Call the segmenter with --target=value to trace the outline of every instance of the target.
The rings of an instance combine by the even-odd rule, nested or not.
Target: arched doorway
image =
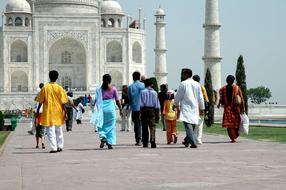
[[[23,71],[16,71],[12,73],[11,78],[11,91],[14,92],[28,92],[28,78],[27,74]]]
[[[86,52],[84,46],[79,42],[74,39],[70,38],[64,38],[59,40],[52,45],[49,50],[49,70],[57,70],[59,73],[59,78],[58,83],[64,87],[64,88],[68,88],[73,89],[79,91],[86,91]]]
[[[10,54],[11,58],[11,62],[27,62],[28,60],[28,49],[26,43],[20,40],[17,40],[11,44],[11,50]]]

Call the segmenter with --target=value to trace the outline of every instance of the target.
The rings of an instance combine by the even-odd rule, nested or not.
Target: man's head
[[[182,70],[182,79],[183,81],[188,79],[192,77],[192,70],[190,69],[185,68],[183,69]]]
[[[67,91],[67,96],[72,97],[73,97],[73,93],[74,92],[70,91],[68,93]]]
[[[200,79],[199,75],[194,75],[193,78],[193,80],[199,83],[200,83]]]
[[[228,75],[226,79],[226,81],[228,85],[232,85],[234,83],[235,79],[236,78],[232,75]]]
[[[145,87],[152,87],[152,83],[151,79],[147,78],[149,79],[144,80]]]
[[[122,92],[123,92],[127,93],[128,91],[128,85],[122,85]]]
[[[57,71],[53,70],[49,72],[49,77],[51,82],[56,82],[57,78],[58,80],[59,73]]]
[[[133,81],[140,80],[140,76],[141,76],[140,72],[136,71],[132,74],[133,80]]]
[[[40,90],[41,89],[44,87],[44,83],[40,83],[39,86]]]
[[[162,92],[167,91],[167,85],[165,84],[161,84],[160,87],[160,91]]]

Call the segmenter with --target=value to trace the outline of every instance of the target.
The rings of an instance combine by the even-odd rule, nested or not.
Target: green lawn
[[[9,131],[0,131],[0,148],[2,145],[5,141],[5,140],[9,134]]]
[[[281,128],[263,127],[250,127],[249,133],[248,135],[242,134],[241,137],[257,140],[265,140],[278,142],[282,143],[286,143],[286,128]],[[227,135],[227,130],[223,128],[219,125],[213,125],[212,127],[208,127],[204,126],[204,133],[213,134],[219,134],[228,136]],[[178,121],[177,126],[177,130],[180,131],[184,131],[184,127],[182,123]],[[160,123],[160,128],[162,128],[161,125]]]

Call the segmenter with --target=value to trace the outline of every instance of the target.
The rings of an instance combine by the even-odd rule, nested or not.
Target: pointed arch
[[[142,47],[140,43],[139,42],[135,42],[133,45],[132,50],[132,58],[135,63],[142,63]]]
[[[14,71],[11,76],[11,91],[14,92],[28,92],[28,75],[23,71],[17,70],[19,71]]]
[[[11,54],[10,52],[11,58],[11,62],[28,62],[28,51],[27,44],[21,40],[18,40],[14,41],[11,45]]]
[[[10,17],[9,16],[7,23],[8,26],[13,26],[13,19]]]
[[[22,18],[18,17],[16,17],[15,22],[15,26],[22,26],[23,25],[23,21]]]
[[[59,83],[64,87],[75,89],[82,91],[86,90],[86,60],[87,62],[86,54],[86,50],[83,44],[77,40],[69,37],[65,37],[57,41],[50,47],[49,52],[49,70],[57,70],[59,73]]]
[[[112,41],[107,44],[106,51],[106,58],[107,62],[122,62],[122,47],[121,43],[120,43],[117,41],[114,40]]]
[[[121,19],[118,19],[117,21],[119,29],[120,27],[121,29],[121,23],[122,23]]]
[[[105,19],[101,19],[101,27],[106,27],[106,23]]]
[[[107,25],[109,26],[107,27],[114,27],[115,26],[115,22],[113,18],[110,18],[108,21]]]

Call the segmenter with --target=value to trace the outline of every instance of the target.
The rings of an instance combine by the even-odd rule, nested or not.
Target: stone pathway
[[[113,150],[99,149],[99,142],[97,134],[87,122],[79,126],[75,124],[72,132],[65,132],[65,145],[63,153],[49,154],[49,150],[35,149],[35,137],[28,134],[29,124],[20,124],[11,137],[0,159],[0,190],[114,190],[201,190],[206,189],[219,190],[223,189],[240,190],[252,190],[256,189],[263,190],[286,189],[286,145],[269,142],[264,142],[242,139],[236,144],[231,144],[226,136],[204,136],[205,143],[197,149],[184,148],[180,143],[176,145],[165,145],[165,133],[158,129],[157,134],[158,149],[134,147],[134,132],[117,132],[118,143]],[[179,136],[179,143],[184,135],[182,132]]]

